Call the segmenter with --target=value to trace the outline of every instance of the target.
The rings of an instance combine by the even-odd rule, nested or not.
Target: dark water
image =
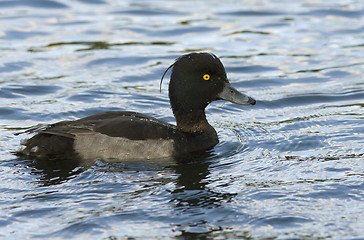
[[[0,238],[9,239],[175,239],[364,239],[364,4],[362,0],[334,1],[190,1],[42,0],[0,0]],[[163,162],[109,164],[98,162],[88,167],[77,166],[71,162],[36,161],[16,158],[12,153],[26,135],[12,135],[22,129],[67,119],[75,119],[106,110],[131,110],[141,112],[171,122],[175,121],[169,106],[166,80],[159,93],[159,80],[164,70],[179,56],[190,51],[210,51],[222,58],[233,86],[259,100],[256,106],[241,106],[219,102],[211,104],[207,111],[209,121],[218,131],[220,142],[215,148],[190,163],[178,164],[172,160]]]

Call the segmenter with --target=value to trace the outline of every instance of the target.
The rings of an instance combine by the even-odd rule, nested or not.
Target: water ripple
[[[24,0],[13,0],[11,1],[1,1],[0,4],[1,7],[9,7],[7,8],[14,7],[24,7],[22,6],[37,8],[53,8],[62,9],[67,8],[69,7],[65,4],[58,2],[60,1],[44,0],[35,0],[31,2]]]

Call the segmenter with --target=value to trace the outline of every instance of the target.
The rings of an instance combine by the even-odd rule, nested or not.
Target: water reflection
[[[206,177],[210,175],[209,167],[211,162],[206,158],[201,158],[191,163],[179,164],[173,168],[179,176],[176,182],[177,188],[171,194],[171,200],[174,205],[174,211],[177,221],[173,223],[175,231],[179,231],[181,233],[180,237],[186,239],[197,239],[202,233],[203,236],[208,238],[209,234],[221,228],[218,222],[228,216],[234,213],[227,208],[221,207],[224,203],[228,202],[236,195],[234,194],[216,192],[207,186],[208,182]],[[205,217],[208,215],[216,215],[215,219]]]
[[[75,177],[83,171],[87,169],[85,166],[81,167],[78,161],[72,160],[61,160],[37,159],[30,160],[28,159],[19,158],[15,160],[20,164],[28,166],[31,170],[31,174],[35,175],[37,178],[37,184],[40,186],[45,186],[56,185],[61,184]]]
[[[120,194],[120,190],[124,189],[123,202],[128,198],[140,197],[146,194],[151,194],[158,185],[166,191],[167,191],[175,219],[171,221],[174,231],[180,232],[180,237],[185,238],[197,237],[202,233],[206,236],[215,230],[220,228],[219,223],[220,219],[235,217],[236,213],[223,206],[223,204],[229,202],[236,194],[216,192],[211,188],[207,186],[208,182],[207,179],[210,174],[210,170],[211,158],[217,157],[211,152],[207,152],[204,156],[194,158],[184,163],[178,163],[174,160],[149,162],[109,163],[105,163],[97,161],[88,166],[82,165],[78,162],[73,160],[63,160],[53,161],[45,159],[27,160],[18,159],[17,161],[22,162],[32,169],[30,173],[37,176],[36,184],[43,187],[62,184],[66,184],[71,178],[74,185],[80,185],[80,190],[86,184],[84,172],[94,177],[87,177],[92,183],[96,172],[101,172],[105,174],[117,174],[122,180],[129,174],[135,174],[135,179],[131,183],[125,182],[112,186],[110,190],[112,195],[116,195]],[[123,212],[124,206],[115,204],[116,208],[106,211],[110,211],[117,216]],[[135,192],[133,186],[126,187],[130,184],[146,185]],[[152,179],[142,179],[145,174],[152,176],[154,184],[150,185]],[[206,218],[206,214],[211,215],[216,214],[216,218],[210,219]],[[77,227],[72,225],[62,230],[63,234],[69,231],[66,229]],[[169,177],[172,172],[177,176],[175,179]],[[130,220],[138,216],[129,216]],[[97,189],[94,187],[88,186],[91,189]],[[167,175],[164,173],[173,171]],[[103,186],[104,191],[106,186]],[[157,214],[164,214],[160,212]]]

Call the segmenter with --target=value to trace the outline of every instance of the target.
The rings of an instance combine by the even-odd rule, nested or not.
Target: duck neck
[[[212,126],[208,123],[204,110],[193,110],[191,109],[186,111],[182,111],[174,110],[174,114],[176,119],[177,125],[177,129],[184,132],[191,133],[201,133],[213,130],[215,133],[215,131]]]

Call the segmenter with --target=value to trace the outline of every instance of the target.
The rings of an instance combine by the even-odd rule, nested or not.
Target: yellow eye
[[[203,79],[207,81],[210,80],[210,75],[209,74],[205,74],[204,76],[203,74]]]

